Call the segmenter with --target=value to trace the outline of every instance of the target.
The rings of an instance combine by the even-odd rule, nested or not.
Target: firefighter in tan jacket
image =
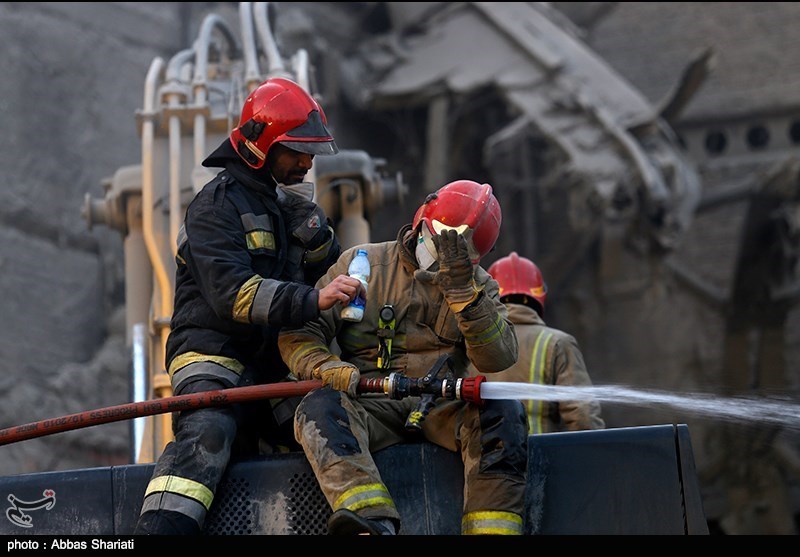
[[[370,453],[398,443],[425,439],[462,455],[465,483],[462,534],[522,534],[527,465],[527,436],[523,404],[515,400],[487,400],[482,407],[459,400],[439,401],[422,422],[419,432],[404,427],[420,398],[389,399],[384,395],[356,394],[359,377],[383,377],[395,371],[414,377],[423,377],[443,354],[451,354],[458,377],[465,377],[470,360],[488,375],[510,367],[517,359],[517,340],[503,304],[499,300],[497,284],[477,262],[495,245],[501,222],[501,211],[490,185],[463,180],[448,184],[426,199],[411,224],[401,228],[396,241],[356,246],[346,251],[317,284],[318,288],[346,270],[357,249],[366,249],[371,267],[364,316],[360,322],[343,321],[336,306],[300,328],[282,331],[279,341],[281,355],[299,379],[321,379],[325,387],[311,392],[303,399],[295,414],[295,435],[310,462],[333,513],[328,523],[329,534],[393,534],[399,532],[400,517]],[[335,340],[339,350],[329,348]]]
[[[543,319],[547,290],[541,271],[531,260],[513,253],[498,260],[487,269],[499,286],[501,299],[507,306],[510,319],[514,324],[519,346],[519,359],[512,367],[500,373],[486,375],[488,381],[519,382],[541,385],[570,386],[592,386],[591,380],[577,341],[573,336],[554,328],[548,327]],[[605,428],[599,403],[593,399],[582,396],[577,401],[561,400],[555,401],[525,400],[530,434],[564,431],[588,430]],[[471,373],[482,373],[472,368]]]

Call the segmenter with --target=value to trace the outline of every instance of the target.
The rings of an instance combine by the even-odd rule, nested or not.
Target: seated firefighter
[[[451,356],[455,377],[465,377],[469,361],[488,374],[508,368],[517,360],[517,341],[504,304],[500,303],[497,282],[477,263],[495,244],[501,224],[501,210],[490,185],[461,179],[446,185],[428,197],[416,213],[412,223],[402,226],[395,241],[356,246],[344,252],[317,284],[318,289],[345,271],[358,248],[366,250],[371,267],[364,316],[360,322],[343,321],[336,307],[321,312],[320,317],[297,329],[283,329],[278,341],[283,359],[300,379],[321,379],[325,387],[306,394],[295,414],[295,434],[333,511],[327,526],[331,535],[362,534],[391,535],[400,532],[401,518],[370,453],[400,443],[423,439],[461,454],[464,467],[465,488],[461,534],[523,534],[527,462],[527,431],[524,406],[517,400],[487,400],[481,405],[458,400],[438,400],[423,420],[410,419],[421,397],[390,398],[383,394],[358,394],[361,377],[376,378],[398,372],[413,378],[423,377],[442,356]],[[335,339],[342,356],[338,357],[329,348]]]
[[[508,256],[498,259],[489,267],[488,272],[498,282],[501,301],[507,306],[509,319],[514,325],[519,347],[519,359],[514,365],[502,372],[486,375],[487,381],[520,382],[540,385],[592,387],[592,383],[581,351],[575,338],[563,331],[547,326],[544,320],[547,287],[539,267],[531,260],[512,252]],[[576,400],[555,400],[550,402],[534,400],[525,400],[530,434],[564,431],[592,430],[605,428],[599,402],[592,397],[581,396]],[[482,373],[472,368],[471,373],[478,374]]]

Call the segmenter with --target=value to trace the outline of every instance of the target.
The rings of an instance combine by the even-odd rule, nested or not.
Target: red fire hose
[[[191,410],[270,398],[278,398],[304,395],[323,385],[319,379],[306,381],[287,382],[241,387],[176,396],[108,407],[30,423],[0,430],[0,445],[5,445],[42,436],[108,423],[176,411]]]
[[[168,397],[108,407],[30,423],[0,430],[0,446],[43,436],[113,422],[170,412],[183,411],[272,398],[281,398],[304,395],[324,385],[321,380],[291,381],[234,388]],[[357,389],[359,393],[383,393],[394,399],[401,399],[407,396],[421,396],[420,411],[422,420],[435,399],[442,397],[451,400],[460,400],[481,404],[480,387],[484,380],[484,376],[457,379],[449,375],[442,378],[436,376],[449,361],[445,355],[438,361],[424,378],[411,378],[399,373],[392,373],[387,377],[361,378]]]

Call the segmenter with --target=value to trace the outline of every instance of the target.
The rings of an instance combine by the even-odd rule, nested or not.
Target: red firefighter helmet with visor
[[[455,229],[467,239],[471,259],[474,265],[493,248],[499,235],[502,218],[501,208],[489,184],[482,184],[468,180],[458,180],[445,185],[434,193],[430,194],[416,212],[413,222],[413,227],[418,230],[431,253],[435,255],[436,251],[432,243],[432,236],[446,229]]]
[[[547,287],[540,270],[534,262],[527,258],[519,256],[516,252],[512,252],[507,256],[499,259],[492,264],[487,271],[497,282],[499,286],[499,295],[501,299],[510,296],[522,296],[534,299],[539,305],[543,315],[547,293]]]
[[[230,142],[241,158],[253,169],[261,169],[264,165],[270,148],[276,143],[280,143],[294,150],[314,155],[332,155],[338,152],[334,139],[327,126],[327,119],[323,110],[316,100],[298,84],[286,78],[270,78],[259,85],[247,98],[242,109],[239,124],[230,134]]]

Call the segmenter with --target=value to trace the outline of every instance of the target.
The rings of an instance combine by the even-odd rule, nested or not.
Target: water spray
[[[791,429],[800,430],[800,402],[787,394],[769,396],[763,395],[749,395],[721,396],[708,393],[682,393],[678,394],[650,389],[636,389],[622,386],[608,385],[546,385],[512,382],[487,382],[482,384],[480,394],[481,400],[504,399],[555,401],[591,401],[635,405],[651,407],[661,406],[685,411],[693,414],[732,421],[755,421],[777,425]]]

